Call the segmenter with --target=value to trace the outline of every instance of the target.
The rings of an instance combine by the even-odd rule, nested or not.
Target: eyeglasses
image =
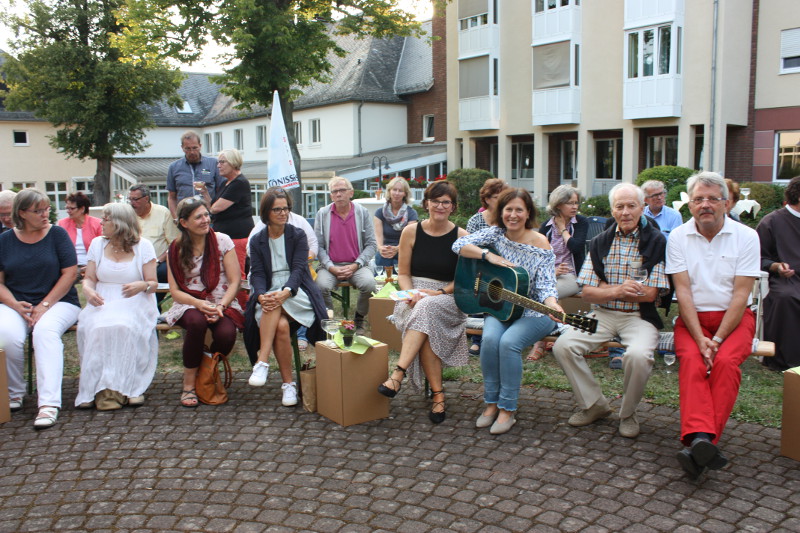
[[[710,204],[715,205],[725,200],[724,198],[716,197],[698,197],[690,200],[693,204],[697,206],[701,205],[705,202],[708,201]]]
[[[430,202],[433,206],[437,207],[441,206],[442,207],[448,208],[452,206],[453,202],[449,200],[430,200]]]
[[[569,202],[565,202],[564,205],[571,206],[578,206],[579,204],[580,203],[575,201],[571,201]]]
[[[345,188],[341,188],[339,189],[331,190],[330,194],[333,195],[341,194],[346,192],[350,190],[351,189]]]
[[[218,159],[218,163],[216,164],[220,165],[228,163],[226,160]]]
[[[4,218],[11,217],[12,215],[12,213],[10,212],[0,212],[0,218]]]
[[[277,214],[286,213],[290,211],[290,207],[275,207],[271,208],[271,213]]]
[[[127,200],[129,201],[127,202],[133,203],[143,199],[146,196],[134,197],[128,196]]]
[[[660,197],[665,196],[665,191],[660,191],[662,192],[652,194],[645,197],[648,199],[652,199]]]
[[[30,209],[26,209],[25,211],[33,213],[40,216],[49,213],[51,209],[49,206],[43,209],[35,209],[37,210]]]
[[[64,208],[67,212],[71,212],[76,210],[79,208],[77,207],[70,207],[68,206]]]

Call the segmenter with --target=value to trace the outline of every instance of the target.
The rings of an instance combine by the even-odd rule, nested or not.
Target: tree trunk
[[[288,94],[288,90],[279,90],[279,97],[288,139],[289,141],[291,152],[298,178],[298,182],[300,186],[289,191],[292,198],[293,212],[302,215],[303,209],[302,182],[301,177],[301,160],[297,147],[294,129],[293,112],[293,102],[286,99],[283,95]]]
[[[98,206],[102,206],[109,202],[110,198],[110,170],[112,161],[110,157],[104,157],[96,159],[96,173],[94,178],[93,195],[93,205]]]

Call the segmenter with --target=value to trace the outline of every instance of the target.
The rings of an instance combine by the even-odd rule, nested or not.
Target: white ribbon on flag
[[[278,186],[287,189],[299,188],[299,182],[291,151],[277,90],[274,91],[269,140],[268,187]]]

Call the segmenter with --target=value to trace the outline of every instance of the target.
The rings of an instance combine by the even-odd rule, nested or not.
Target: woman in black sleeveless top
[[[466,316],[457,307],[453,296],[455,269],[458,257],[451,248],[456,239],[468,234],[449,220],[456,207],[457,191],[448,181],[439,181],[430,185],[425,192],[423,204],[429,215],[428,219],[416,224],[409,224],[402,232],[399,245],[398,282],[401,290],[419,289],[421,294],[415,294],[410,301],[397,302],[392,319],[395,325],[403,333],[403,342],[398,362],[389,379],[377,388],[380,393],[391,398],[399,391],[403,377],[407,372],[413,385],[420,389],[422,384],[420,365],[431,386],[434,401],[428,418],[434,423],[441,423],[445,418],[444,393],[442,383],[442,366],[464,366],[468,360],[465,330]]]

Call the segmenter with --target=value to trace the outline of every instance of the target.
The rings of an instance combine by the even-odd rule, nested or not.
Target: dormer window
[[[176,109],[177,113],[182,114],[189,114],[193,113],[193,111],[188,101],[184,99],[182,106],[180,107],[176,107]]]

